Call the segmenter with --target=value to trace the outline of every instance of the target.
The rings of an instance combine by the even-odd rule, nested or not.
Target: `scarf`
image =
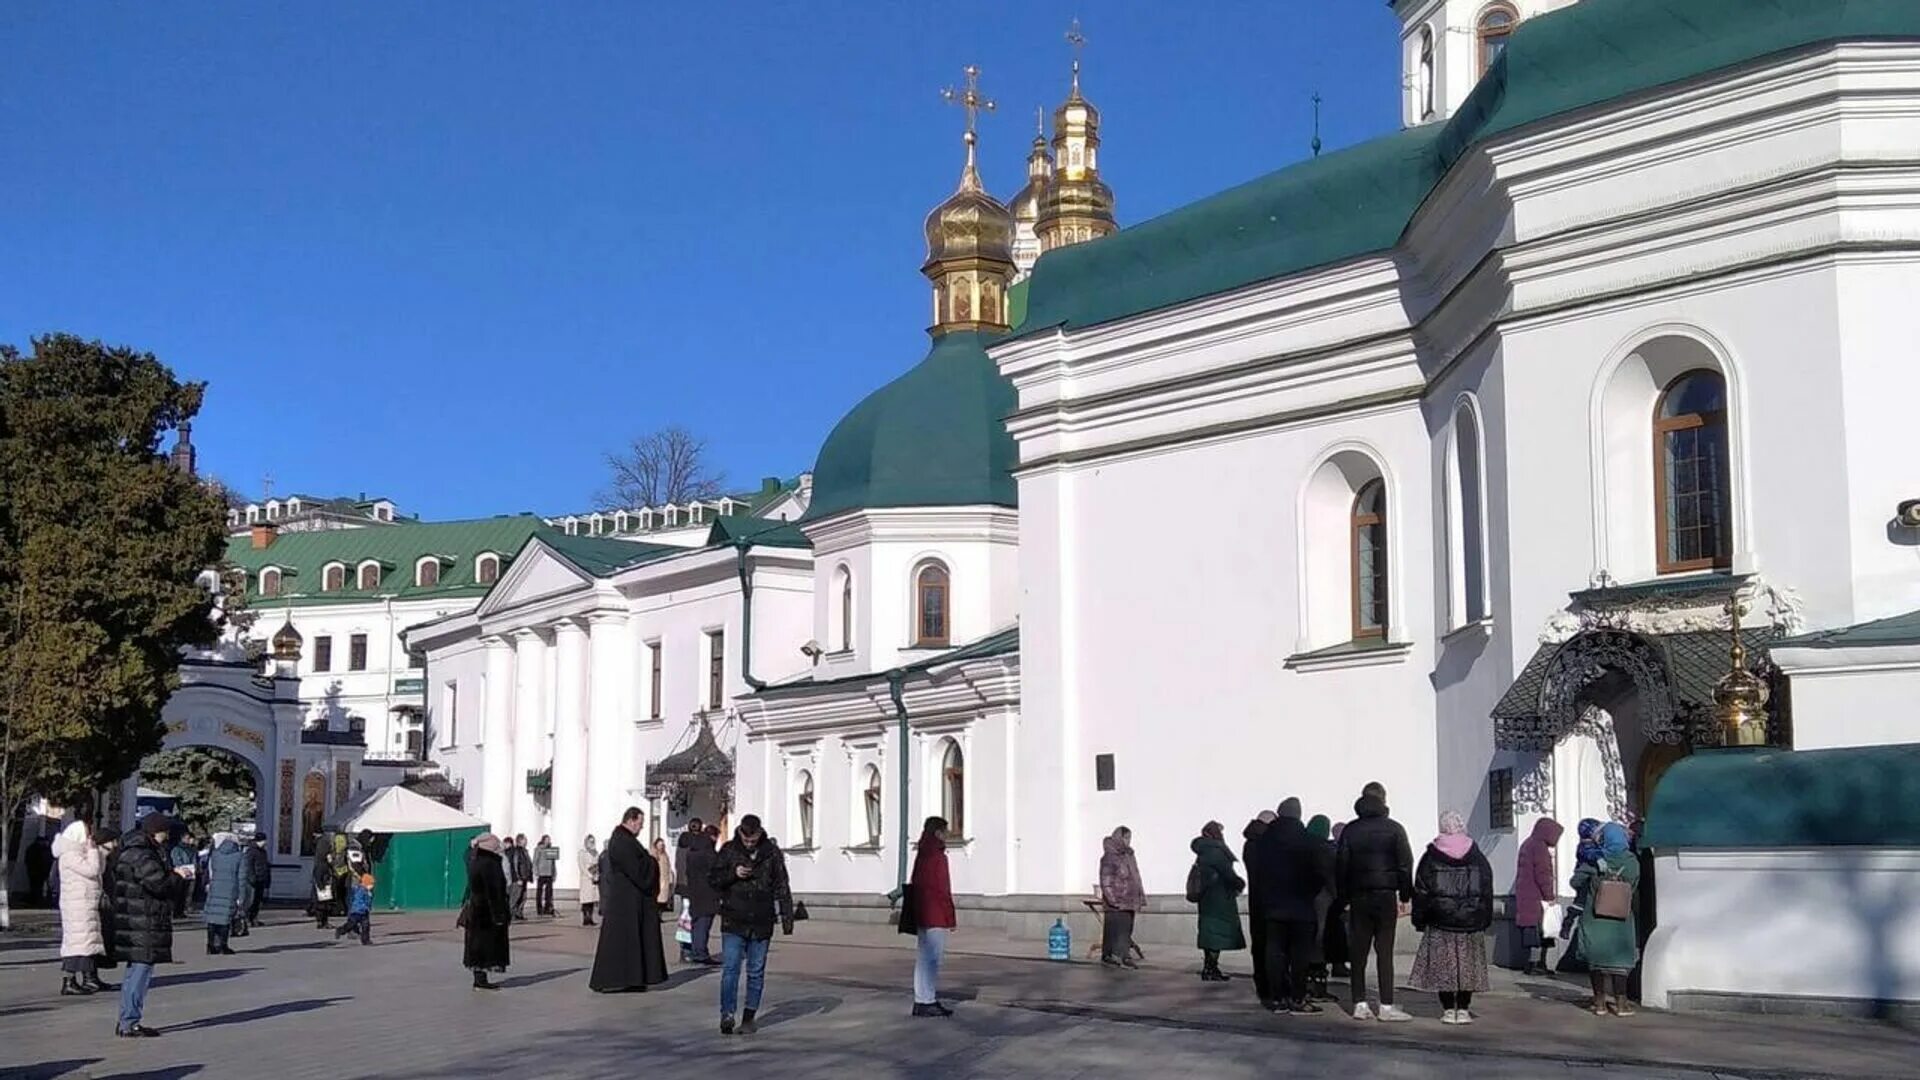
[[[1473,847],[1473,841],[1466,833],[1466,824],[1463,816],[1456,811],[1447,811],[1440,816],[1440,833],[1432,843],[1433,848],[1454,859],[1462,859]]]

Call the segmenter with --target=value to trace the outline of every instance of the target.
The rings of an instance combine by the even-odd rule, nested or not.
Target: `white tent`
[[[463,812],[399,786],[385,786],[361,791],[335,811],[333,827],[350,835],[367,829],[376,833],[409,833],[483,827],[485,823]]]

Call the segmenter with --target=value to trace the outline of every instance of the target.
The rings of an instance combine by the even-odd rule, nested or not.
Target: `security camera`
[[[1908,528],[1920,528],[1920,499],[1910,499],[1901,502],[1897,507],[1896,520],[1900,526]]]
[[[800,651],[811,660],[816,662],[824,654],[824,650],[817,640],[810,640],[801,647]]]

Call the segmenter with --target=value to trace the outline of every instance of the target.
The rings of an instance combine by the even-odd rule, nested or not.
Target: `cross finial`
[[[1045,132],[1044,123],[1044,106],[1036,105],[1035,111],[1036,119],[1036,137],[1044,137]]]
[[[272,491],[274,480],[272,473],[268,472],[263,474],[262,481],[262,495],[263,499],[270,499],[272,495]]]
[[[1072,63],[1073,91],[1078,92],[1078,79],[1080,68],[1080,58],[1087,41],[1081,29],[1080,21],[1076,17],[1071,20],[1069,31],[1065,34],[1065,39],[1073,50],[1075,56]]]
[[[950,86],[942,90],[942,97],[950,103],[960,105],[966,112],[965,138],[970,148],[976,137],[978,113],[983,110],[990,113],[996,109],[996,104],[981,93],[978,86],[979,68],[974,65],[967,65],[963,70],[965,78],[964,88],[957,90]]]
[[[1313,135],[1311,146],[1313,156],[1317,158],[1320,154],[1322,147],[1322,141],[1320,135],[1320,117],[1322,101],[1321,95],[1317,91],[1312,95],[1313,113]]]

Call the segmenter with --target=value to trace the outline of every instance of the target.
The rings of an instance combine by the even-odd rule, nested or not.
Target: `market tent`
[[[472,840],[486,831],[484,823],[463,812],[399,786],[388,786],[361,791],[336,811],[334,828],[351,836],[367,830],[375,834],[374,897],[376,908],[429,910],[458,908],[466,884],[465,855]]]

